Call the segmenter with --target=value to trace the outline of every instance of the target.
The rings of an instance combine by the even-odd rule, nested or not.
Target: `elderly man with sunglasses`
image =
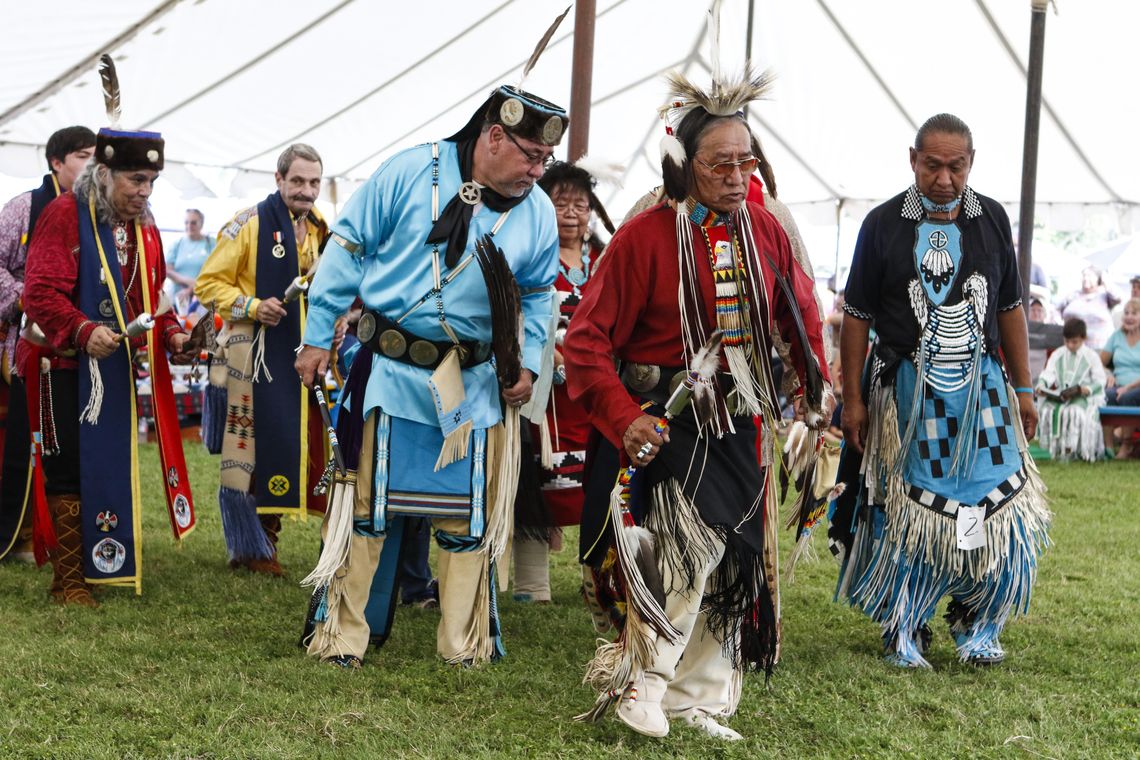
[[[495,565],[486,540],[502,509],[512,509],[518,464],[512,478],[503,404],[520,407],[531,398],[532,374],[538,375],[551,311],[551,290],[558,268],[558,235],[554,209],[546,194],[535,186],[569,122],[563,109],[515,87],[497,88],[459,132],[444,140],[408,149],[387,160],[345,206],[312,287],[304,344],[295,365],[306,385],[324,375],[335,319],[359,296],[365,307],[356,332],[362,344],[345,387],[346,411],[360,421],[359,447],[343,436],[349,468],[359,459],[354,530],[343,574],[313,597],[309,653],[328,663],[358,668],[369,642],[383,642],[390,626],[394,566],[405,516],[432,517],[440,549],[438,570],[441,614],[436,651],[449,663],[469,665],[503,656],[494,587]],[[504,254],[522,295],[521,378],[501,391],[491,359],[492,311],[480,266],[471,266],[474,244],[489,234]]]
[[[597,719],[614,702],[619,720],[646,736],[666,736],[670,718],[683,720],[715,737],[732,740],[742,737],[717,719],[732,715],[739,702],[742,671],[755,667],[770,671],[779,655],[779,600],[775,562],[775,498],[767,468],[775,459],[773,425],[779,410],[768,358],[777,329],[788,340],[797,376],[827,379],[820,315],[813,299],[813,282],[794,261],[786,233],[763,206],[747,201],[750,175],[758,166],[753,137],[740,110],[767,87],[763,76],[734,91],[716,82],[708,96],[689,98],[695,86],[673,79],[672,127],[663,144],[662,166],[666,199],[625,223],[614,236],[563,342],[570,396],[584,407],[605,439],[591,455],[582,526],[583,561],[598,569],[613,564],[614,531],[608,498],[619,468],[633,462],[638,469],[628,493],[630,513],[652,535],[656,561],[642,549],[634,567],[619,561],[628,613],[620,639],[599,649],[587,672],[600,697],[586,717]],[[664,431],[659,424],[675,386],[700,362],[695,358],[715,329],[724,332],[722,355],[712,381],[700,384],[699,402],[676,408]],[[631,591],[640,575],[652,592],[658,572],[666,626],[650,622],[654,607]],[[829,418],[831,394],[825,390],[813,417]],[[756,454],[759,435],[762,461]]]

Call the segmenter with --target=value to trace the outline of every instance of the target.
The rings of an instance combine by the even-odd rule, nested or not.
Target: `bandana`
[[[432,228],[426,242],[430,244],[446,243],[445,263],[448,268],[454,268],[466,248],[469,226],[475,206],[462,200],[458,192],[446,206]],[[481,187],[479,198],[490,210],[501,213],[513,208],[523,201],[529,194],[530,190],[518,197],[504,197],[488,187]],[[478,137],[473,137],[457,142],[457,153],[461,178],[464,184],[472,181],[473,157]]]

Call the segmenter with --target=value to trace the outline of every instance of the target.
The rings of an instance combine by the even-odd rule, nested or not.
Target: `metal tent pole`
[[[1048,0],[1031,0],[1031,31],[1027,78],[1027,91],[1018,241],[1018,263],[1023,292],[1028,294],[1032,269],[1032,243],[1033,239],[1038,150],[1040,131],[1040,118],[1042,102],[1042,81],[1045,25]],[[1028,309],[1029,299],[1025,298],[1023,307]]]
[[[569,139],[569,148],[568,159],[574,161],[588,153],[593,64],[594,37],[596,10],[595,0],[577,0],[575,4],[575,22],[573,47]]]

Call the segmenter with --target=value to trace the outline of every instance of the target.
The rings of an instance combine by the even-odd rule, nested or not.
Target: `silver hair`
[[[73,183],[73,190],[78,202],[86,204],[91,193],[94,193],[96,217],[100,223],[110,224],[120,217],[115,210],[112,201],[113,178],[116,172],[103,164],[92,161]],[[139,222],[145,225],[155,223],[148,200],[147,206],[139,218]]]
[[[277,172],[282,178],[286,177],[291,166],[294,161],[299,158],[305,160],[321,164],[323,171],[323,162],[318,152],[311,145],[300,143],[296,143],[289,146],[279,157],[277,163]]]

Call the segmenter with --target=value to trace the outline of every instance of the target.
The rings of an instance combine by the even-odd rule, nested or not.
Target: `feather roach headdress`
[[[95,161],[115,170],[151,169],[160,172],[164,166],[164,140],[159,132],[126,131],[119,128],[122,110],[120,86],[115,65],[109,53],[100,57],[99,72],[109,126],[99,130],[96,139]]]
[[[688,194],[690,181],[687,160],[695,152],[697,139],[710,120],[742,114],[744,107],[752,101],[767,97],[775,76],[768,70],[757,74],[749,63],[735,79],[722,76],[720,58],[720,12],[722,0],[713,0],[709,10],[708,33],[712,85],[705,91],[679,71],[670,72],[665,76],[669,87],[669,101],[657,110],[666,124],[666,134],[661,143],[662,171],[666,195],[676,201],[682,201]]]
[[[666,123],[666,134],[661,143],[662,171],[666,194],[675,200],[683,200],[688,194],[690,181],[687,162],[696,149],[699,136],[710,121],[718,118],[738,116],[743,120],[743,108],[749,103],[767,96],[775,77],[769,70],[756,74],[748,64],[742,73],[732,80],[714,79],[709,90],[703,90],[680,72],[674,71],[665,76],[670,89],[669,103],[657,109]]]

